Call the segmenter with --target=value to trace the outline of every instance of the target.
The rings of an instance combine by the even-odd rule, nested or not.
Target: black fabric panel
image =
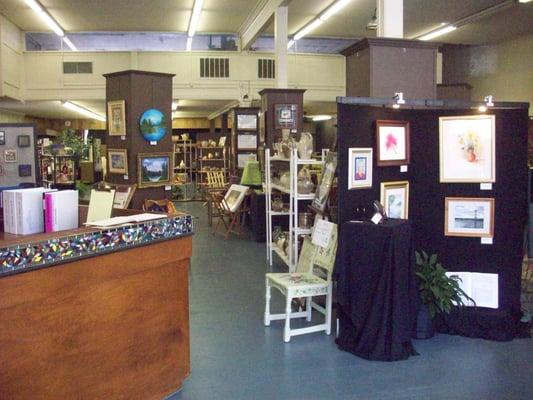
[[[528,115],[526,109],[490,110],[496,117],[496,180],[491,191],[481,191],[479,184],[439,183],[439,116],[445,116],[479,114],[472,110],[408,110],[338,104],[339,207],[339,224],[353,219],[357,205],[364,204],[370,207],[372,201],[380,198],[380,182],[406,180],[410,181],[409,206],[409,218],[413,224],[414,244],[416,250],[423,249],[430,253],[438,253],[440,259],[448,270],[499,273],[499,310],[479,309],[477,314],[482,324],[493,318],[508,318],[508,324],[515,324],[520,313],[520,281],[524,231],[527,220],[527,127]],[[375,155],[375,123],[378,119],[401,120],[409,121],[411,130],[411,161],[407,173],[401,173],[399,167],[376,167],[374,155],[373,178],[373,187],[368,189],[347,190],[348,162],[348,148],[353,147],[372,147]],[[444,197],[486,197],[495,199],[495,229],[493,245],[482,245],[479,238],[464,238],[444,236]],[[473,336],[473,326],[451,322],[454,326],[449,326],[447,331]],[[463,319],[453,318],[457,322]]]

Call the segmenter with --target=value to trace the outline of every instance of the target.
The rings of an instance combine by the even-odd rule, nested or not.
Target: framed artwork
[[[171,169],[173,166],[172,153],[138,153],[138,187],[160,186],[170,184],[172,179]]]
[[[17,162],[17,151],[14,149],[4,150],[4,162],[9,163],[13,163]]]
[[[17,136],[17,143],[18,147],[22,148],[26,147],[30,147],[31,143],[30,136],[28,135],[21,135]]]
[[[19,177],[30,177],[32,174],[32,169],[30,164],[22,164],[18,165],[18,171]]]
[[[257,136],[252,134],[241,134],[237,135],[237,148],[241,150],[244,149],[253,149],[255,150],[257,146]]]
[[[323,167],[320,181],[316,191],[315,196],[312,202],[312,207],[321,213],[324,212],[329,194],[333,181],[337,164],[337,153],[329,151],[326,157],[325,162]]]
[[[495,115],[473,115],[469,116],[439,117],[439,126],[440,141],[439,145],[440,159],[440,182],[453,182],[472,183],[495,182]]]
[[[166,134],[167,126],[165,115],[159,110],[155,109],[149,109],[144,111],[139,120],[140,128],[141,133],[145,140],[149,142],[157,142],[161,140]]]
[[[127,149],[108,149],[108,157],[109,173],[128,174],[128,164]]]
[[[376,136],[377,166],[384,166],[404,165],[409,164],[410,158],[410,129],[409,122],[405,121],[381,120],[376,120]]]
[[[381,182],[381,192],[380,201],[388,218],[404,219],[408,218],[409,188],[409,181],[397,181],[393,182]]]
[[[108,132],[110,136],[122,136],[126,135],[126,123],[125,104],[125,100],[117,100],[115,101],[109,101],[107,104],[107,110]]]
[[[494,231],[494,198],[473,198],[445,197],[445,236],[476,237],[493,237]]]
[[[136,184],[131,185],[114,185],[113,187],[115,190],[115,195],[113,205],[114,208],[127,209],[135,192],[136,188]]]
[[[256,131],[257,129],[257,115],[253,114],[238,114],[237,117],[237,130]]]
[[[298,113],[298,104],[275,104],[275,129],[297,129]]]
[[[241,153],[237,154],[237,167],[239,168],[243,168],[245,167],[247,162],[251,160],[256,161],[257,161],[257,154],[253,153]]]
[[[372,187],[372,178],[373,156],[373,148],[349,148],[348,161],[348,190],[353,189],[368,188]]]
[[[5,131],[0,131],[0,145],[5,145]]]
[[[226,193],[224,197],[225,206],[232,212],[235,212],[239,207],[244,199],[246,194],[249,189],[249,187],[242,185],[232,184]]]

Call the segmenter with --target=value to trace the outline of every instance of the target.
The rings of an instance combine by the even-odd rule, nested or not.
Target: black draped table
[[[368,222],[347,222],[340,227],[339,248],[334,274],[337,284],[338,313],[340,328],[336,342],[339,348],[369,360],[393,361],[406,359],[415,353],[411,343],[411,338],[415,328],[418,299],[414,270],[415,266],[411,224],[408,220],[389,219],[378,225]]]

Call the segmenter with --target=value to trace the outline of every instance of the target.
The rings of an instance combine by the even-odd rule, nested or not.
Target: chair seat
[[[274,286],[284,293],[290,295],[290,297],[301,297],[323,295],[327,294],[328,288],[328,282],[325,280],[317,276],[310,273],[267,273],[266,278],[272,282],[272,286]]]

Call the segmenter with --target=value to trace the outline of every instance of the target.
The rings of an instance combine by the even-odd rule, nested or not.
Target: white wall
[[[5,96],[17,99],[22,99],[23,83],[23,67],[24,65],[22,53],[22,33],[18,28],[4,17],[0,15],[0,97]]]
[[[250,86],[253,97],[258,98],[257,91],[267,87],[275,87],[275,80],[263,80],[257,78],[257,59],[262,58],[273,58],[272,54],[237,52],[143,52],[136,53],[120,52],[80,52],[76,53],[44,52],[26,52],[23,57],[24,61],[25,99],[30,100],[52,100],[63,99],[80,100],[105,99],[105,80],[101,74],[130,69],[135,69],[176,74],[173,83],[173,97],[185,99],[241,99]],[[306,88],[305,99],[316,101],[335,101],[335,96],[345,96],[345,58],[339,55],[306,55],[296,54],[289,56],[289,88]],[[230,57],[230,77],[226,79],[200,79],[199,58],[204,57],[218,57]],[[62,66],[63,61],[93,61],[93,74],[63,75]]]

